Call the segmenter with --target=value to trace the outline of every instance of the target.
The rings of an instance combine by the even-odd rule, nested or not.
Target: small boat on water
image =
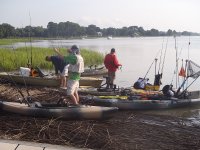
[[[17,74],[12,74],[4,72],[0,72],[0,78],[4,79],[10,82],[15,82],[20,84],[24,84],[26,83],[28,85],[40,86],[55,87],[59,87],[60,83],[60,80],[51,76],[37,77],[28,76],[24,76]],[[81,77],[80,82],[80,86],[87,86],[96,87],[96,88],[101,86],[103,79],[94,77]]]
[[[56,104],[41,104],[37,102],[35,103],[31,103],[30,106],[27,104],[15,102],[12,102],[0,101],[0,110],[11,113],[28,116],[37,117],[56,118],[60,119],[73,120],[81,120],[86,119],[93,120],[104,119],[108,119],[114,116],[115,113],[117,112],[118,108],[114,107],[110,107],[90,106],[83,105],[77,106],[64,106]]]
[[[114,37],[111,36],[108,36],[107,39],[110,40]]]

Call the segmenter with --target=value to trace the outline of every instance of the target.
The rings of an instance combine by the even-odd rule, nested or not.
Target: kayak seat
[[[67,107],[69,106],[69,101],[66,99],[62,97],[63,98],[61,98],[58,100],[57,105],[59,105]]]
[[[41,69],[37,66],[36,65],[36,69],[39,75],[39,77],[43,77],[48,76],[47,74],[43,73]]]
[[[33,102],[32,104],[31,102],[31,107],[35,107],[40,108],[38,107],[43,107],[41,103],[39,102]]]

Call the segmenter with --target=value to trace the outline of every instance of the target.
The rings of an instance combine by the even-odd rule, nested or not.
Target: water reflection
[[[159,110],[154,110],[142,112],[145,114],[149,114],[162,115],[172,116],[176,117],[187,118],[188,121],[186,121],[182,122],[186,125],[190,126],[191,125],[200,125],[200,106],[197,106],[193,107],[182,108],[172,109],[161,110],[157,111]]]

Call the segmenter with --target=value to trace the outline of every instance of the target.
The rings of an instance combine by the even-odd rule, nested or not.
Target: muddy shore
[[[72,121],[52,119],[27,117],[14,114],[8,114],[0,111],[0,139],[7,139],[31,141],[73,146],[81,148],[104,149],[126,149],[138,149],[145,150],[166,149],[195,150],[200,148],[200,125],[190,123],[189,126],[187,123],[189,120],[179,117],[166,116],[160,115],[153,115],[146,112],[138,111],[119,111],[114,118],[102,121],[94,121],[90,120],[82,121]],[[48,102],[55,102],[63,95],[55,89],[36,87],[28,87],[28,91],[31,96],[33,101]],[[0,99],[11,101],[15,101],[21,97],[18,90],[22,91],[27,96],[27,89],[23,87],[17,86],[19,89],[17,90],[16,86],[0,83]]]

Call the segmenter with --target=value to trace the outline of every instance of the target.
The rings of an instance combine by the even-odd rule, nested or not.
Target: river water
[[[86,48],[91,50],[98,51],[105,54],[110,52],[111,47],[116,49],[116,54],[120,63],[123,65],[121,70],[117,70],[117,77],[115,82],[118,86],[123,87],[128,87],[132,86],[137,79],[145,76],[151,80],[148,81],[152,84],[154,80],[155,68],[157,73],[160,67],[160,73],[163,69],[163,74],[162,85],[173,83],[174,87],[178,87],[182,83],[182,79],[177,79],[175,74],[176,70],[176,55],[178,59],[178,67],[182,66],[182,61],[185,65],[185,60],[189,59],[196,63],[200,65],[200,36],[192,37],[185,36],[183,37],[148,37],[126,38],[112,38],[110,41],[106,38],[89,39],[71,40],[41,40],[32,42],[32,46],[37,47],[55,47],[69,47],[74,44],[80,45],[80,48]],[[172,114],[176,115],[187,116],[186,118],[196,118],[195,121],[200,121],[199,116],[200,110],[197,108],[193,109],[185,109],[177,111],[171,111],[171,115]],[[189,90],[200,90],[200,79],[197,79],[189,88]],[[17,43],[11,46],[14,47],[24,47],[25,43]],[[163,114],[168,114],[170,111],[162,111]],[[194,80],[189,79],[188,85]],[[154,62],[155,58],[158,58],[157,63]],[[28,45],[31,43],[26,43]]]

